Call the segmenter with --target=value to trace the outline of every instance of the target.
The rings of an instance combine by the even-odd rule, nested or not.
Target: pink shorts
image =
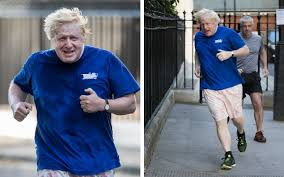
[[[107,171],[96,175],[81,176],[75,175],[70,174],[69,172],[57,170],[51,170],[46,169],[42,170],[39,170],[37,173],[37,177],[114,177],[114,170]]]
[[[231,118],[239,118],[243,116],[242,113],[242,85],[240,84],[226,89],[220,90],[213,90],[205,89],[204,88],[203,93],[207,102],[209,109],[210,112],[215,121],[219,121],[225,119],[229,116]]]

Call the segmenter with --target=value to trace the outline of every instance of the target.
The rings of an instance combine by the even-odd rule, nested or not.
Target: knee
[[[243,123],[244,122],[244,118],[242,117],[236,117],[238,118],[233,118],[232,120],[235,125],[239,125]]]
[[[216,127],[219,128],[226,127],[227,125],[227,123],[225,119],[223,120],[216,121]]]
[[[260,100],[254,100],[252,104],[253,104],[253,108],[254,107],[256,111],[260,111],[262,108],[262,101]]]

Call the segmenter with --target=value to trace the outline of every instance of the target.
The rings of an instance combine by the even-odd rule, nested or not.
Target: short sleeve
[[[138,84],[132,75],[126,67],[119,58],[112,54],[108,57],[109,65],[109,77],[111,90],[114,95],[115,98],[121,97],[130,94],[135,93],[140,90],[140,88]]]
[[[30,56],[27,60],[26,62],[20,70],[16,75],[14,78],[14,83],[18,85],[23,91],[32,95],[32,84],[31,80],[32,76],[31,74],[32,56]]]
[[[229,38],[231,42],[233,50],[236,50],[245,46],[245,43],[242,39],[238,33],[233,30],[231,30],[231,34]]]

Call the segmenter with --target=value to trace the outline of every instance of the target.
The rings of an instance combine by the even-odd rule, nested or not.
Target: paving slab
[[[145,173],[145,177],[165,177],[170,176],[181,177],[185,176],[189,177],[194,176],[198,177],[217,176],[229,176],[244,177],[248,176],[255,177],[259,176],[264,177],[284,177],[284,122],[273,121],[273,112],[268,110],[264,112],[264,133],[267,138],[267,143],[260,143],[253,141],[255,133],[255,124],[252,109],[244,109],[245,122],[245,128],[248,145],[246,152],[241,153],[237,150],[236,129],[230,120],[230,128],[232,139],[232,151],[236,161],[237,166],[229,171],[220,170],[220,166],[224,153],[217,137],[215,124],[206,105],[175,104],[172,109],[168,114],[166,123],[161,133],[152,157],[150,164]]]

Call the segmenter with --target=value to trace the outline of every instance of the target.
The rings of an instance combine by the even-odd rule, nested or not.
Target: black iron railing
[[[144,114],[145,112],[144,126],[150,120],[161,101],[165,95],[172,85],[177,85],[177,74],[184,60],[184,54],[185,56],[184,47],[184,21],[178,18],[155,17],[145,14],[144,41],[144,48],[145,52],[144,61],[144,69],[145,99],[144,103],[145,107]]]

